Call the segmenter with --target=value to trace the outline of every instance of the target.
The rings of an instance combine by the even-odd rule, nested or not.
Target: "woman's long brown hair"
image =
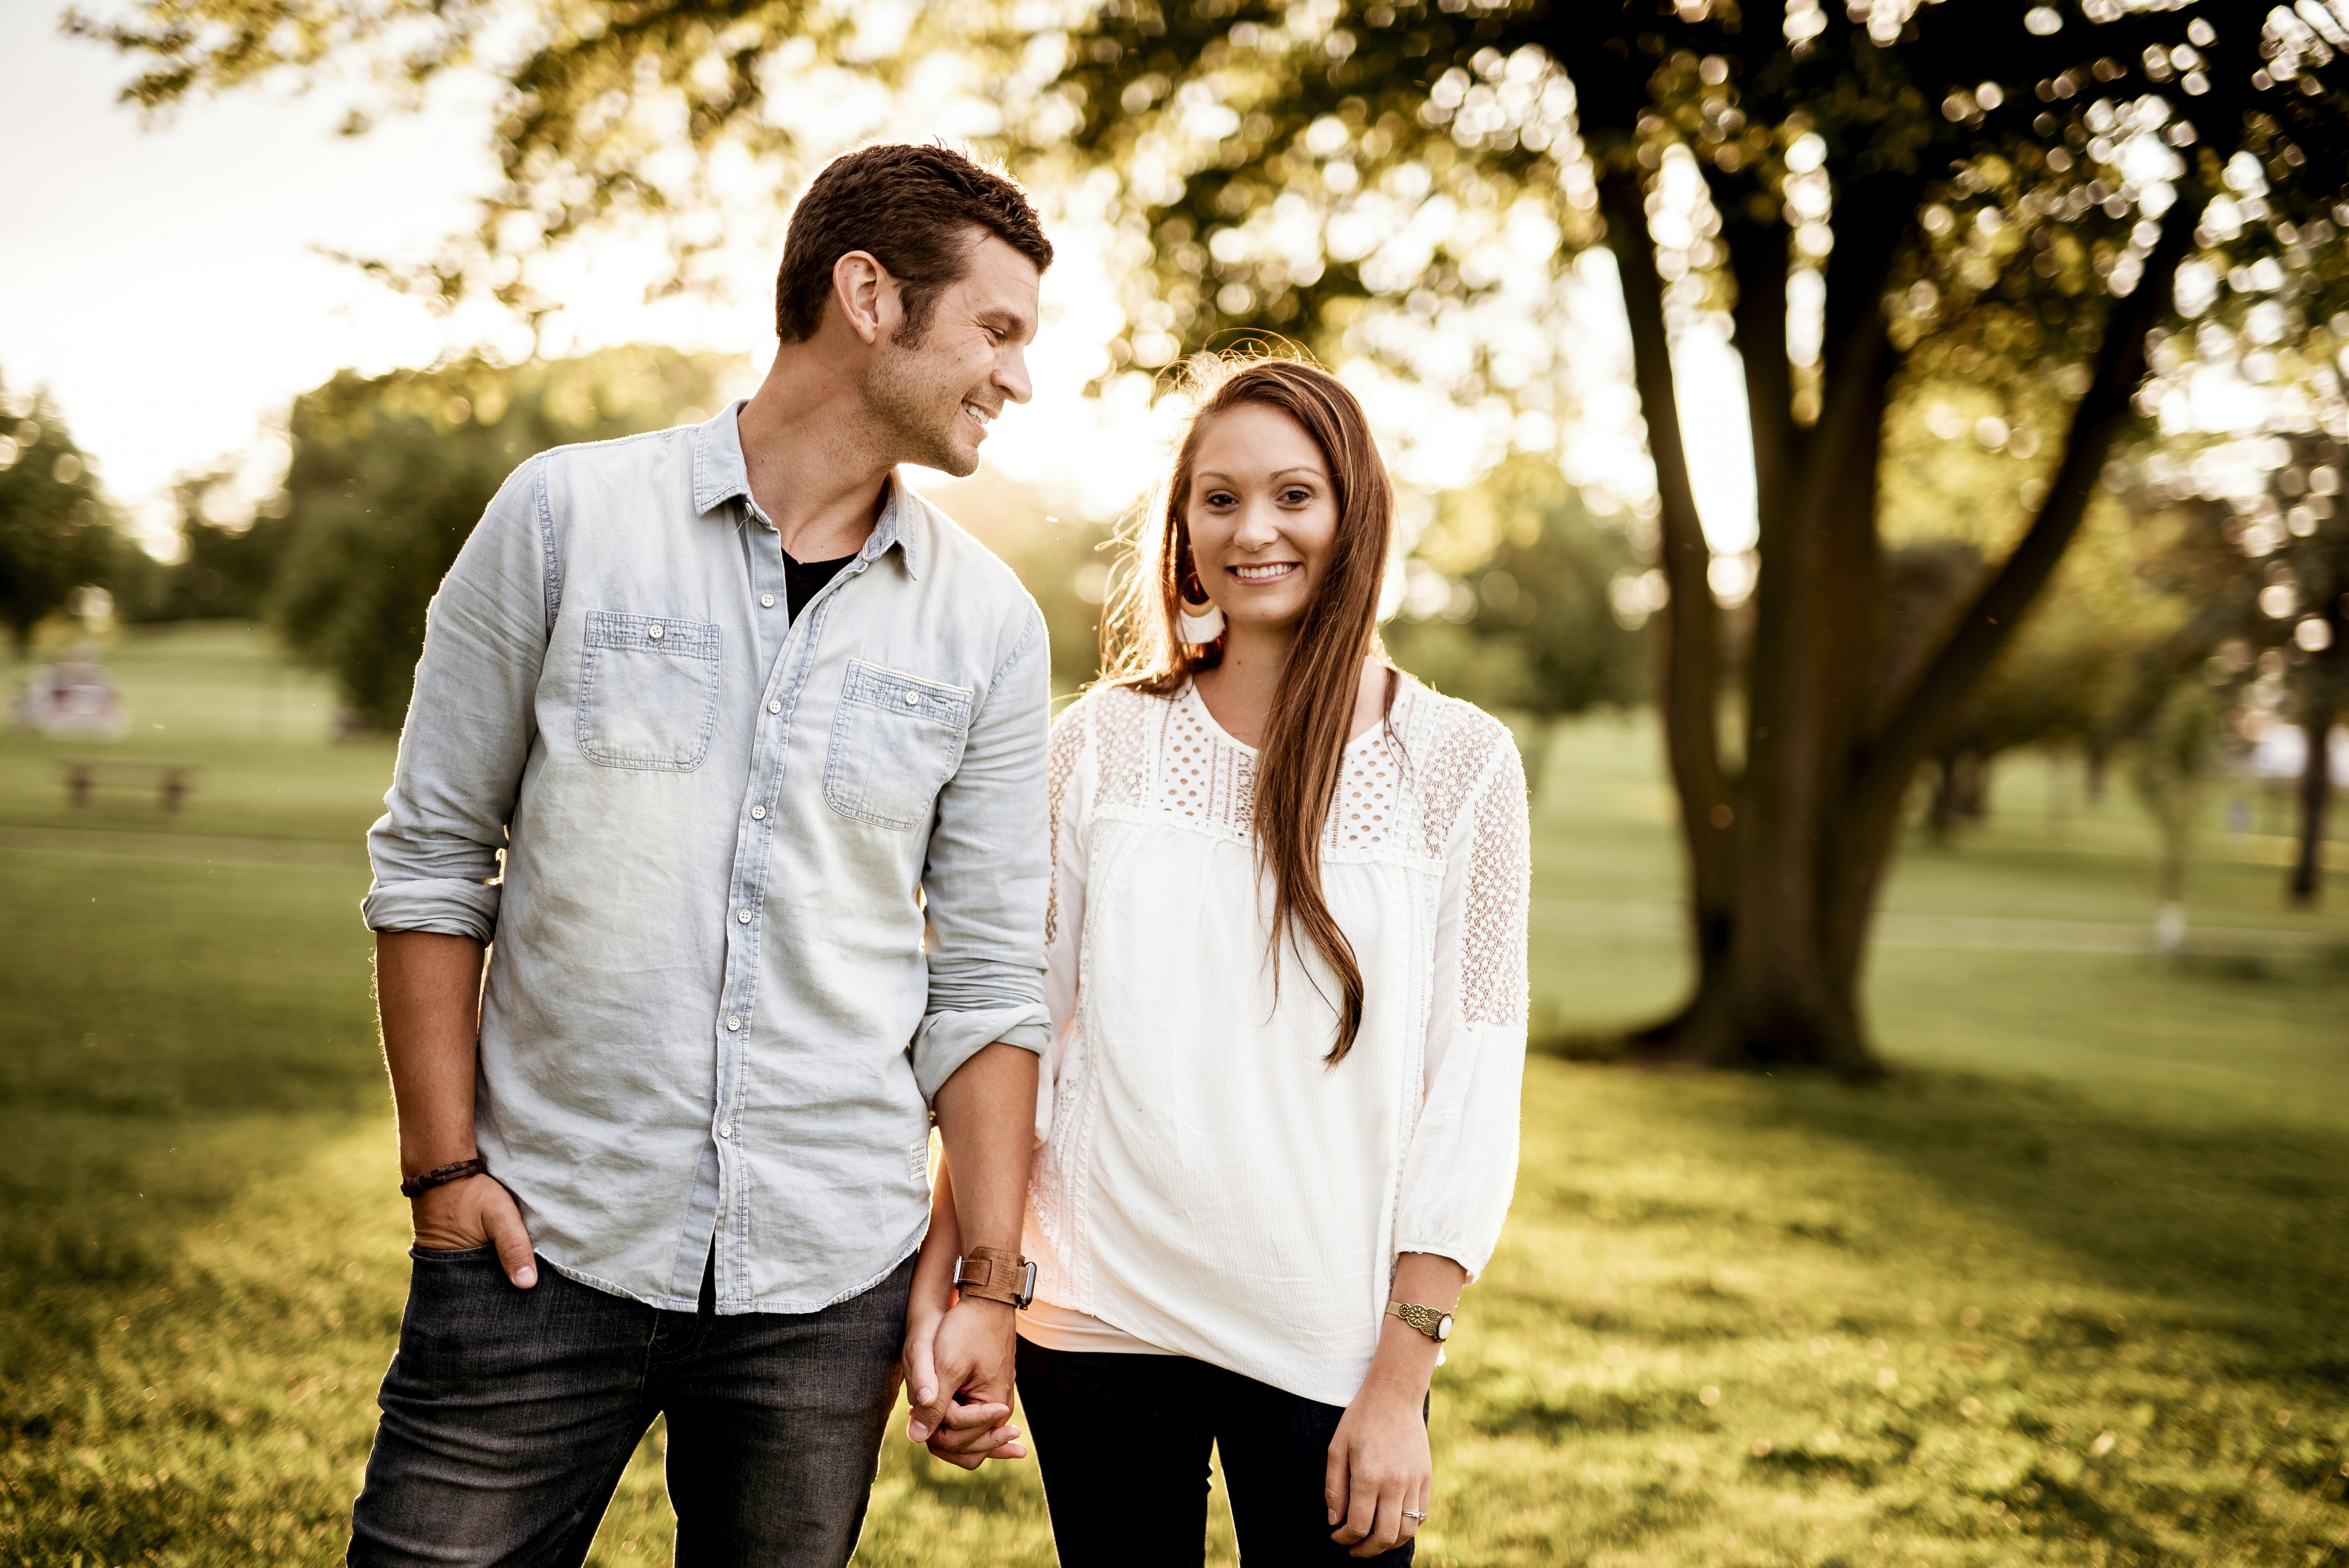
[[[1103,623],[1103,667],[1107,680],[1159,696],[1173,696],[1196,672],[1219,663],[1223,641],[1186,645],[1177,633],[1178,603],[1194,571],[1185,518],[1196,453],[1206,428],[1217,416],[1246,404],[1272,407],[1290,416],[1313,438],[1324,456],[1335,490],[1340,519],[1327,571],[1297,630],[1258,747],[1253,816],[1258,872],[1269,872],[1275,887],[1269,947],[1278,995],[1281,941],[1300,930],[1335,974],[1340,989],[1336,1042],[1324,1060],[1333,1066],[1347,1056],[1359,1033],[1364,1008],[1364,982],[1352,947],[1329,909],[1321,883],[1320,837],[1338,787],[1361,671],[1378,645],[1376,614],[1395,511],[1392,488],[1359,401],[1333,375],[1299,359],[1252,356],[1194,360],[1190,372],[1195,406],[1164,487],[1145,512]],[[1397,682],[1389,676],[1385,700],[1391,707]]]

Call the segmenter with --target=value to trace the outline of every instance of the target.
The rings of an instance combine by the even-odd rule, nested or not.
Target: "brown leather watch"
[[[999,1302],[1024,1311],[1033,1299],[1037,1269],[1034,1263],[1009,1250],[978,1247],[956,1260],[953,1283],[965,1295]]]

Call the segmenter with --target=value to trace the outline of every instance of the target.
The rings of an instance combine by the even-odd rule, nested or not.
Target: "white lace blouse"
[[[1053,1041],[1043,1063],[1024,1249],[1039,1264],[1038,1299],[1163,1350],[1195,1357],[1324,1404],[1349,1404],[1371,1365],[1398,1254],[1431,1252],[1480,1273],[1495,1245],[1515,1182],[1526,999],[1527,815],[1523,769],[1507,729],[1476,708],[1404,681],[1389,721],[1350,742],[1321,849],[1324,893],[1359,962],[1367,990],[1361,1031],[1346,1059],[1325,1066],[1335,1031],[1335,977],[1306,940],[1285,947],[1277,985],[1267,950],[1270,880],[1257,878],[1250,829],[1256,751],[1224,734],[1192,687],[1172,699],[1102,686],[1055,723],[1048,764],[1055,865],[1046,932]]]

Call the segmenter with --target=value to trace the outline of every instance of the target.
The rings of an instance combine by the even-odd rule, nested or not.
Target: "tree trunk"
[[[2322,898],[2328,817],[2337,780],[2331,770],[2330,735],[2349,686],[2349,542],[2336,536],[2330,551],[2314,563],[2319,569],[2303,586],[2317,610],[2327,634],[2325,645],[2312,655],[2302,686],[2302,720],[2308,748],[2298,791],[2301,805],[2298,851],[2289,882],[2289,899],[2294,905],[2314,906]]]
[[[1732,252],[1741,286],[1736,325],[1752,408],[1761,539],[1744,768],[1734,779],[1723,771],[1716,745],[1720,621],[1703,573],[1710,558],[1693,503],[1673,388],[1661,286],[1638,183],[1618,177],[1600,192],[1630,318],[1635,372],[1656,469],[1671,602],[1660,669],[1666,732],[1688,857],[1698,976],[1688,1004],[1628,1041],[1641,1059],[1713,1067],[1809,1066],[1863,1079],[1883,1072],[1862,1024],[1858,996],[1866,939],[1909,778],[1954,720],[2069,544],[2144,370],[2143,335],[2166,306],[2200,204],[2181,192],[2133,294],[2113,302],[2091,385],[2074,412],[2067,447],[2047,497],[2023,539],[1901,692],[1882,690],[1887,631],[1876,501],[1882,424],[1896,366],[1879,302],[1920,193],[1911,177],[1885,175],[1839,205],[1852,217],[1838,232],[1825,342],[1826,400],[1815,430],[1796,428],[1785,362],[1785,253],[1764,242]]]
[[[1937,773],[1927,819],[1928,830],[1936,845],[1946,846],[1952,836],[1962,811],[1960,778],[1961,755],[1954,748],[1943,747],[1936,748],[1934,758]]]
[[[2336,709],[2327,682],[2323,696],[2312,702],[2302,718],[2308,748],[2299,787],[2301,815],[2298,848],[2289,883],[2290,901],[2296,905],[2313,906],[2322,898],[2323,861],[2333,782],[2330,767],[2330,735]]]
[[[1601,197],[1630,323],[1635,375],[1659,487],[1661,560],[1670,596],[1653,637],[1668,756],[1688,858],[1689,907],[1699,981],[1691,1007],[1713,995],[1728,951],[1734,873],[1730,834],[1736,816],[1721,769],[1718,746],[1720,619],[1709,585],[1710,552],[1694,500],[1680,425],[1661,284],[1649,235],[1643,193],[1637,180],[1619,175],[1602,183]],[[1691,1016],[1686,1013],[1640,1032],[1634,1044],[1643,1046],[1669,1039]]]

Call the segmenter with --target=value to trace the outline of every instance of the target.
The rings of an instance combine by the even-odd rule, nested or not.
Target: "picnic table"
[[[197,767],[190,764],[132,758],[65,758],[58,763],[68,801],[76,808],[88,807],[94,793],[100,786],[153,789],[161,811],[178,813],[191,789]]]

